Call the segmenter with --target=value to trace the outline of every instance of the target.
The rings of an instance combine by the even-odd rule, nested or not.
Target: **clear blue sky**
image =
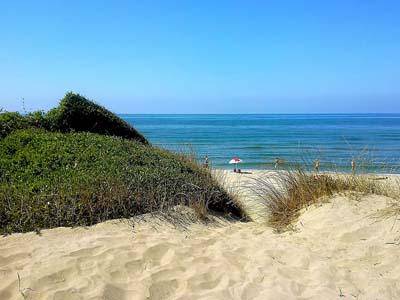
[[[67,90],[78,92],[120,113],[242,113],[367,112],[400,112],[400,1],[359,0],[311,1],[136,1],[0,1],[0,107],[10,110],[21,110],[23,97],[27,109],[47,109],[55,105]]]

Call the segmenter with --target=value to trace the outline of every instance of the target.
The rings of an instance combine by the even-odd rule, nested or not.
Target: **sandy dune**
[[[126,222],[107,222],[88,228],[43,230],[41,236],[34,233],[12,235],[0,238],[0,299],[23,299],[21,292],[29,299],[343,299],[400,299],[400,220],[396,223],[394,218],[384,219],[374,217],[374,213],[387,206],[387,198],[375,196],[369,196],[357,201],[339,197],[333,198],[329,203],[307,209],[295,225],[295,231],[278,234],[265,225],[258,223],[223,222],[212,226],[198,224],[192,225],[187,232],[162,223],[155,228],[151,222],[141,223],[134,228]],[[18,273],[21,279],[19,288]]]

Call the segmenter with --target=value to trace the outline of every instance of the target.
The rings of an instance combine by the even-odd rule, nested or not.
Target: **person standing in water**
[[[316,160],[315,160],[314,164],[314,168],[316,173],[319,173],[320,164],[320,160],[318,159]]]

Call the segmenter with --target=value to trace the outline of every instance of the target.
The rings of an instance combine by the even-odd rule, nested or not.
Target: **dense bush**
[[[125,121],[106,109],[85,98],[78,94],[70,93],[66,94],[64,98],[60,102],[59,106],[49,111],[46,117],[48,120],[51,127],[50,130],[53,131],[69,132],[73,131],[80,132],[91,132],[106,135],[120,136],[121,137],[138,141],[146,144],[147,140],[137,131]]]
[[[14,130],[27,128],[30,126],[29,125],[26,118],[20,114],[16,112],[5,112],[0,114],[0,138],[2,138],[6,136],[11,132]]]
[[[128,139],[135,140],[144,144],[148,144],[148,142],[141,134],[125,121],[113,113],[89,100],[77,94],[69,92],[65,96],[60,102],[59,106],[51,110],[46,114],[40,111],[30,113],[26,115],[22,115],[16,112],[6,112],[0,113],[0,140],[15,130],[31,128],[41,128],[49,131],[66,132],[88,132],[121,137]]]
[[[36,129],[27,129],[13,132],[0,141],[0,233],[22,232],[61,226],[91,225],[109,219],[130,217],[134,215],[145,213],[179,204],[201,201],[207,203],[210,209],[232,213],[238,215],[240,211],[230,202],[230,198],[226,193],[211,177],[209,173],[183,157],[163,150],[125,139],[89,133],[59,133]]]
[[[26,115],[22,115],[17,112],[6,112],[0,113],[0,139],[3,138],[15,130],[31,128],[48,128],[49,126],[48,122],[43,112],[38,111],[36,112],[30,113]]]
[[[15,112],[6,112],[0,113],[0,140],[6,136],[15,130],[31,128],[47,128],[48,126],[46,119],[42,111],[38,111],[36,112],[30,113],[24,116],[19,113]]]

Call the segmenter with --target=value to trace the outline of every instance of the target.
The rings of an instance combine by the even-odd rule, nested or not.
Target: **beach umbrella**
[[[232,158],[229,162],[229,164],[237,164],[242,162],[242,161],[239,157],[236,157]]]

